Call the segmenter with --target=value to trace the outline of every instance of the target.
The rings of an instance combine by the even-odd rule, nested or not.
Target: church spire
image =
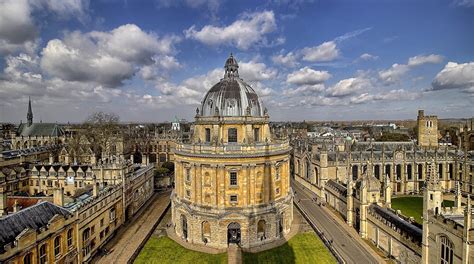
[[[33,114],[31,104],[31,100],[29,96],[28,108],[27,117],[27,126],[31,126],[33,123]]]

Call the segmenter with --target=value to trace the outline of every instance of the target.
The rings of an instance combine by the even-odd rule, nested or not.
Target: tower
[[[437,116],[424,116],[424,110],[419,110],[417,120],[417,136],[418,146],[425,147],[438,147],[438,121]]]
[[[33,114],[31,105],[31,101],[29,97],[28,105],[27,120],[27,125],[28,127],[32,125],[33,123]]]
[[[425,264],[431,263],[429,261],[429,217],[431,211],[436,215],[440,213],[442,198],[442,191],[440,186],[439,179],[436,172],[436,167],[433,161],[426,164],[426,177],[423,196],[423,224],[422,247],[422,263]]]
[[[237,244],[244,248],[251,248],[266,243],[283,239],[290,230],[293,219],[293,198],[290,184],[289,161],[291,148],[287,139],[280,141],[273,138],[270,132],[269,117],[267,112],[254,89],[239,77],[237,60],[231,54],[225,63],[224,78],[210,88],[196,112],[193,132],[189,142],[177,142],[175,150],[175,190],[171,197],[172,220],[177,236],[188,243],[204,245],[208,247],[221,249],[227,248],[229,244]]]

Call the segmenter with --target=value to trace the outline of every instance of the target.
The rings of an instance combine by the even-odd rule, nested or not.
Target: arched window
[[[265,231],[266,229],[266,224],[265,220],[259,220],[259,221],[257,225],[257,235],[258,239],[262,240],[266,239]]]
[[[228,131],[228,142],[231,143],[236,143],[237,141],[237,129],[235,128],[229,128]]]
[[[56,256],[60,255],[61,251],[61,238],[62,237],[58,236],[54,239],[54,255]]]
[[[358,178],[358,167],[357,165],[353,165],[352,168],[352,174],[353,180],[357,180]]]
[[[202,223],[202,234],[203,242],[208,243],[211,236],[211,227],[209,222],[205,221],[203,222]]]
[[[401,176],[402,172],[401,166],[402,165],[398,164],[396,166],[396,176],[397,180],[401,180]]]
[[[375,166],[374,164],[374,176],[378,179],[380,179],[380,165],[376,164]]]
[[[39,263],[42,264],[46,264],[47,262],[47,261],[46,244],[44,244],[40,246],[39,255]]]
[[[418,164],[418,179],[420,179],[420,181],[423,177],[423,166],[422,164]]]
[[[33,256],[31,252],[30,252],[26,254],[23,259],[23,263],[26,264],[32,264],[33,262],[32,260]]]
[[[453,262],[453,244],[449,239],[449,238],[445,236],[441,236],[440,239],[440,256],[441,264],[452,264]]]
[[[280,180],[280,166],[276,166],[275,171],[275,180]]]
[[[184,239],[187,239],[188,235],[188,231],[187,220],[185,216],[183,215],[181,215],[182,231],[182,235]]]
[[[70,247],[72,246],[73,242],[73,230],[71,229],[69,229],[67,233],[67,246]]]
[[[306,166],[306,171],[305,169],[306,175],[305,174],[306,178],[307,179],[309,180],[311,177],[311,169],[310,171],[311,165],[310,163],[307,159]]]
[[[391,177],[391,166],[390,164],[386,164],[385,167],[385,174],[386,176]]]

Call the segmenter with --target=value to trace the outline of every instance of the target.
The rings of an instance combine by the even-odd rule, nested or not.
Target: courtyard
[[[423,206],[423,197],[405,196],[407,197],[400,197],[392,198],[392,203],[391,208],[395,210],[401,210],[402,214],[408,217],[413,217],[417,223],[422,224]],[[442,206],[445,207],[452,207],[454,204],[454,202],[449,200],[444,200]]]
[[[330,263],[336,263],[335,259],[317,236],[312,232],[298,233],[286,243],[281,246],[268,250],[257,253],[243,253],[243,263],[278,263],[282,264],[291,263],[319,263],[323,264]],[[191,263],[195,264],[206,263],[227,263],[227,253],[217,254],[209,254],[190,250],[185,248],[166,236],[159,237],[152,235],[141,251],[134,263],[136,264],[159,263],[169,264],[182,263]]]

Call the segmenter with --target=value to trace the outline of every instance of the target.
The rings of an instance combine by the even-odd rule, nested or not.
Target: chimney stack
[[[1,186],[0,189],[0,216],[2,216],[7,214],[7,195],[5,191]]]
[[[98,196],[99,190],[99,186],[96,178],[94,175],[93,182],[93,196],[96,197]]]
[[[18,203],[18,200],[15,200],[14,203],[13,208],[13,212],[16,213],[16,212],[20,211],[21,208],[20,207]]]
[[[55,188],[53,192],[53,202],[54,204],[62,207],[63,205],[64,207],[64,199],[63,188]]]

